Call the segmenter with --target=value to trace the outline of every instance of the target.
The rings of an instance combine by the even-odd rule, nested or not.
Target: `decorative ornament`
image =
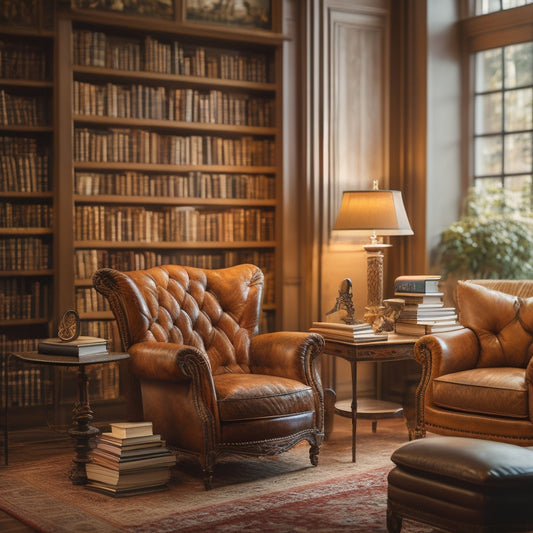
[[[402,299],[387,299],[383,301],[384,306],[375,320],[373,324],[373,329],[375,333],[388,332],[394,331],[395,327],[395,323],[405,306],[405,301]]]
[[[350,278],[345,278],[340,285],[336,302],[333,308],[326,313],[326,321],[332,323],[337,323],[344,322],[345,324],[352,325],[359,322],[354,317],[354,312],[352,288],[352,283]]]
[[[58,337],[63,341],[72,341],[78,338],[80,334],[80,320],[77,311],[73,310],[67,310],[62,316],[59,322],[58,331]]]

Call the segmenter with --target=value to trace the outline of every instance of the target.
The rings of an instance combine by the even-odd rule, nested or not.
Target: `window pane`
[[[527,129],[533,129],[532,112],[532,105],[533,91],[530,87],[529,89],[520,89],[506,92],[505,97],[505,131],[508,132]],[[476,108],[476,113],[478,112]]]
[[[525,212],[529,211],[531,208],[532,180],[532,175],[524,175],[522,176],[516,176],[505,178],[504,183],[504,187],[506,191],[511,191],[506,201],[507,206],[514,210],[516,212],[520,211]]]
[[[500,0],[477,0],[476,5],[476,15],[487,14],[495,11],[499,11],[501,8],[500,4]]]
[[[504,183],[505,188],[509,190],[515,191],[521,194],[528,196],[531,194],[532,176],[530,175],[524,175],[520,176],[516,176],[505,178]]]
[[[502,48],[497,48],[495,49],[487,50],[476,54],[476,92],[480,92],[492,90],[497,90],[502,88]]]
[[[502,9],[508,9],[521,6],[526,5],[526,0],[502,0]]]
[[[501,178],[481,178],[475,180],[475,190],[478,195],[484,195],[485,193],[489,193],[493,191],[498,187],[501,187]]]
[[[501,94],[499,91],[498,93],[485,95],[479,95],[475,97],[475,134],[481,134],[501,132],[502,124],[502,113]]]
[[[502,141],[500,136],[492,136],[488,137],[480,137],[475,140],[475,175],[478,176],[483,175],[500,174],[502,171]]]
[[[518,87],[526,85],[531,85],[533,82],[533,43],[529,42],[505,47],[505,87],[508,88]]]
[[[523,133],[521,134],[513,134],[505,136],[505,173],[531,172],[531,164],[532,160],[531,153],[532,133]]]

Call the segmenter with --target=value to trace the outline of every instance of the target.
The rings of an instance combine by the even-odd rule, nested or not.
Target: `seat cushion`
[[[528,395],[524,369],[511,367],[500,367],[496,368],[480,368],[453,373],[441,376],[435,379],[432,385],[433,401],[436,405],[448,409],[487,415],[525,419],[529,417],[528,404]]]
[[[228,373],[213,377],[221,422],[227,422],[279,417],[309,412],[315,409],[312,388],[295,380],[267,375],[239,373]]]

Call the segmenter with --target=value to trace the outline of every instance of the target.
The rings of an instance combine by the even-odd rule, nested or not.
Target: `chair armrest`
[[[442,375],[469,369],[475,368],[479,357],[479,344],[476,334],[471,330],[467,328],[459,330],[443,333],[436,335],[425,335],[416,342],[414,352],[415,360],[421,365],[430,369],[432,378]]]
[[[298,332],[275,332],[258,335],[251,338],[250,353],[250,372],[255,373],[272,375],[294,379],[309,384],[316,383],[314,361],[324,350],[324,339],[319,335],[314,333]]]
[[[191,382],[195,396],[202,398],[204,404],[212,414],[217,414],[216,397],[209,358],[205,353],[191,346],[170,343],[151,341],[146,341],[132,345],[129,349],[131,368],[135,376],[140,380],[155,380],[171,382]]]

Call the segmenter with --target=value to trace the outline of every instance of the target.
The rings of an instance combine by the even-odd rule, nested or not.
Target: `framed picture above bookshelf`
[[[226,1],[204,0],[184,0],[185,4],[184,16],[186,21],[196,21],[237,26],[244,28],[254,28],[268,30],[272,30],[272,0],[242,0]]]
[[[142,16],[172,20],[175,18],[175,0],[96,0],[63,0],[63,2],[73,8],[102,11],[105,11],[122,14]]]

